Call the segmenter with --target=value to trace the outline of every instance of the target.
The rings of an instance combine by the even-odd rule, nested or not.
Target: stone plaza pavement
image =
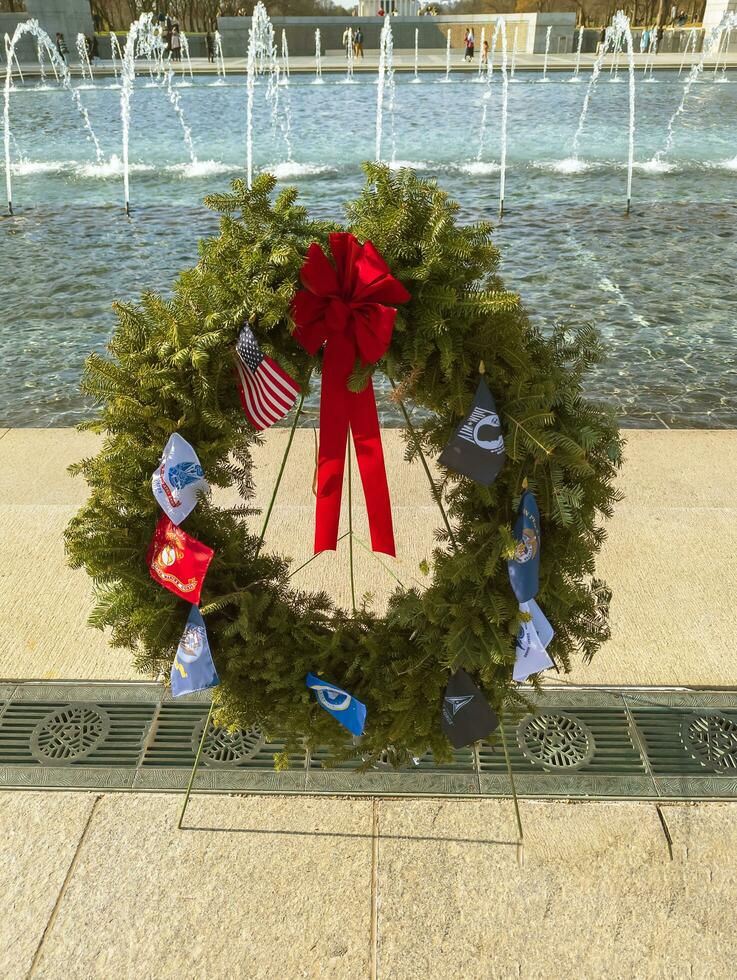
[[[672,861],[653,805],[630,803],[521,803],[526,842],[519,860],[513,809],[508,801],[197,796],[190,805],[184,830],[175,830],[178,799],[172,796],[27,792],[0,794],[0,975],[6,980],[30,977],[64,980],[165,978],[227,980],[234,978],[390,978],[396,980],[499,978],[731,978],[737,953],[733,914],[737,874],[735,810],[730,804],[663,806],[673,838]]]
[[[731,803],[662,804],[672,849],[653,803],[521,802],[525,844],[519,849],[512,803],[489,799],[362,799],[223,795],[193,797],[182,832],[175,830],[180,798],[162,793],[0,792],[0,977],[93,978],[464,978],[732,978],[737,954],[734,909],[737,892],[737,811]],[[737,432],[627,431],[627,460],[620,479],[626,498],[618,508],[598,569],[614,589],[611,639],[589,668],[578,667],[566,680],[584,684],[734,686],[737,521]],[[61,531],[84,497],[84,487],[64,472],[70,462],[96,450],[97,439],[68,430],[0,430],[0,678],[134,678],[126,657],[85,626],[91,600],[85,576],[64,566]],[[392,571],[405,581],[420,577],[417,564],[431,549],[437,518],[420,466],[405,466],[398,432],[383,433],[401,555]],[[312,524],[313,434],[299,431],[266,544],[300,562],[309,556]],[[346,551],[311,563],[299,584],[324,587],[347,602]],[[287,433],[272,430],[256,459],[260,503],[269,493]],[[359,547],[357,590],[372,589],[381,604],[394,581]],[[358,494],[358,534],[366,535]]]
[[[734,686],[736,673],[731,651],[737,649],[737,617],[733,614],[737,587],[737,495],[737,430],[627,430],[626,462],[618,482],[626,495],[609,527],[609,538],[598,562],[598,573],[613,587],[612,638],[589,666],[577,665],[565,682],[583,684]],[[65,526],[86,496],[84,481],[67,476],[68,464],[97,451],[98,438],[69,429],[0,429],[0,538],[4,552],[0,568],[0,679],[138,679],[125,652],[110,650],[104,635],[85,626],[91,603],[88,579],[65,566],[62,535]],[[403,461],[404,445],[398,430],[384,430],[383,438],[392,497],[399,560],[381,559],[403,582],[423,582],[418,563],[431,555],[439,515],[420,464],[408,466]],[[298,430],[266,538],[267,548],[292,557],[296,567],[312,555],[314,440],[313,430]],[[349,602],[348,551],[345,545],[336,554],[326,553],[294,577],[299,587],[325,589],[346,607]],[[270,495],[289,432],[271,430],[255,457],[256,505],[264,507]],[[397,583],[374,556],[356,547],[356,593],[373,592],[379,608]],[[354,509],[357,534],[368,541],[362,494],[358,488]]]

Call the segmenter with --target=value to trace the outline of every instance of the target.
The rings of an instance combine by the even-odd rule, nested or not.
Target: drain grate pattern
[[[737,692],[568,688],[558,687],[530,696],[536,711],[505,718],[506,745],[519,795],[529,797],[674,799],[737,798]],[[180,790],[186,785],[207,716],[208,702],[205,694],[177,701],[156,684],[66,683],[27,682],[0,685],[0,787],[28,787]],[[195,786],[200,791],[299,792],[339,794],[509,795],[511,788],[501,739],[456,751],[441,765],[428,752],[407,769],[395,770],[391,764],[392,752],[367,772],[358,760],[331,764],[326,749],[294,750],[282,739],[267,741],[259,730],[228,732],[209,726]]]
[[[538,715],[528,715],[520,723],[517,730],[517,737],[523,753],[529,760],[547,770],[574,769],[586,764],[594,754],[595,744],[593,735],[585,723],[569,715],[558,713],[543,712]]]

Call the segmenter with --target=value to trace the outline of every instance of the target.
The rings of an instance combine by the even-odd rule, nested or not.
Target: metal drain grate
[[[730,771],[734,773],[737,768],[737,722],[720,713],[707,714],[685,719],[682,728],[682,737],[685,745],[702,765],[715,771]]]
[[[559,687],[530,695],[537,711],[504,719],[507,747],[518,793],[525,797],[680,799],[737,798],[737,692],[707,692],[679,690],[614,690]],[[161,790],[180,790],[186,785],[207,714],[206,694],[175,701],[156,684],[68,683],[27,682],[0,685],[0,786]],[[210,727],[195,785],[199,791],[301,792],[338,794],[509,795],[511,787],[500,740],[453,752],[450,761],[438,765],[428,752],[407,769],[393,770],[388,749],[386,759],[368,772],[360,771],[360,760],[330,764],[327,750],[289,751],[286,771],[275,771],[276,756],[287,753],[286,740],[267,741],[259,731],[230,733]]]
[[[86,758],[108,736],[110,728],[110,717],[103,708],[88,704],[68,705],[61,709],[51,712],[39,720],[30,735],[30,749],[35,758],[43,764],[65,765]]]
[[[585,723],[567,714],[543,712],[538,715],[526,716],[520,723],[517,729],[517,737],[523,754],[534,764],[540,764],[545,770],[576,769],[590,761],[595,751],[594,735]]]

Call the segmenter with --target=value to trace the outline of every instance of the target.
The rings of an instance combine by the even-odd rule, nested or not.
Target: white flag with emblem
[[[180,525],[194,508],[200,496],[207,493],[209,488],[197,455],[191,445],[177,433],[173,433],[168,440],[158,467],[152,476],[152,491],[162,509],[174,524]]]

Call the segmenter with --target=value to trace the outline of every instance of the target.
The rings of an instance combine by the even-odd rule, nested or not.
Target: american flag
[[[263,354],[250,327],[246,325],[241,330],[236,345],[236,365],[239,392],[244,412],[256,429],[264,430],[286,415],[294,403],[299,392],[299,388],[294,380],[269,357]]]

